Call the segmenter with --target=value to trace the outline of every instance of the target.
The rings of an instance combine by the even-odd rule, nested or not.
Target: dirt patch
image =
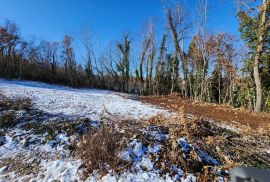
[[[247,110],[241,109],[236,109],[229,106],[223,105],[219,105],[207,103],[199,102],[195,102],[188,100],[181,99],[179,96],[173,95],[171,96],[159,96],[161,97],[154,96],[144,97],[140,97],[140,100],[146,103],[149,103],[169,110],[178,111],[181,107],[185,114],[191,114],[197,117],[209,118],[215,121],[224,122],[227,124],[233,124],[235,123],[251,127],[253,129],[257,129],[261,128],[270,127],[270,113],[257,113],[251,112]]]

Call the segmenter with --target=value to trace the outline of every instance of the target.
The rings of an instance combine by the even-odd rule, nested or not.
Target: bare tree
[[[179,36],[177,32],[177,28],[178,22],[174,20],[172,16],[172,12],[170,8],[168,8],[168,20],[169,26],[171,30],[174,42],[174,47],[175,49],[173,59],[172,66],[172,70],[171,81],[172,79],[171,88],[171,94],[174,91],[175,87],[175,83],[177,78],[179,74],[179,57],[180,49],[179,40]]]
[[[57,42],[43,41],[41,43],[41,50],[42,58],[41,58],[45,67],[46,66],[49,67],[47,68],[52,70],[53,83],[55,80],[57,67],[58,61],[58,52],[59,44]]]
[[[0,52],[2,56],[8,58],[4,60],[5,62],[5,76],[9,78],[10,76],[11,78],[11,73],[14,73],[15,69],[15,66],[19,65],[16,61],[16,48],[20,42],[19,30],[16,24],[6,19],[5,24],[3,27],[0,27]],[[14,68],[13,72],[12,69],[12,68]]]
[[[131,41],[128,35],[124,35],[123,42],[119,42],[117,45],[118,51],[119,49],[121,56],[120,54],[120,59],[117,64],[117,69],[121,74],[122,79],[123,83],[123,89],[124,91],[128,91],[129,90],[129,86],[130,70],[130,47]]]
[[[207,34],[207,22],[208,4],[208,0],[199,0],[196,5],[196,14],[193,19],[193,25],[195,30],[195,34],[197,37],[196,39],[197,43],[196,43],[198,51],[197,49],[197,52],[203,57],[201,57],[203,61],[202,72],[202,74],[200,82],[200,88],[197,89],[200,91],[198,99],[195,94],[195,100],[199,99],[200,100],[204,100],[204,97],[206,93],[206,82],[205,84],[208,68],[208,57],[206,48]]]
[[[155,92],[157,95],[161,95],[160,94],[162,87],[164,87],[162,82],[161,79],[162,78],[166,77],[164,68],[165,64],[166,54],[167,49],[166,48],[166,34],[164,34],[162,38],[161,44],[159,48],[159,54],[157,60],[155,72]]]
[[[90,31],[88,28],[84,30],[82,34],[82,42],[86,52],[85,55],[84,60],[85,58],[85,71],[87,75],[88,80],[88,84],[91,86],[95,85],[94,84],[94,78],[93,67],[93,63],[95,59],[95,54],[92,41],[92,36]]]
[[[63,49],[62,54],[62,60],[64,61],[64,65],[65,71],[66,74],[69,79],[71,85],[75,86],[76,74],[76,63],[74,51],[72,45],[73,38],[71,36],[67,35],[65,35],[63,39],[62,45]]]

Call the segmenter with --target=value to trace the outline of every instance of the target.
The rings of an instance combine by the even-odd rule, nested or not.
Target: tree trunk
[[[175,50],[174,55],[173,62],[172,67],[173,65],[172,71],[172,76],[171,74],[172,81],[171,88],[171,92],[172,94],[175,89],[175,83],[178,76],[178,68],[179,64],[178,60],[178,56],[181,50],[180,49],[178,37],[178,34],[175,26],[173,22],[173,19],[171,14],[171,10],[169,8],[168,11],[168,20],[170,28],[171,29],[174,43]]]
[[[254,76],[256,88],[256,105],[254,110],[255,112],[259,112],[261,111],[262,99],[262,86],[259,74],[259,56],[257,55],[255,56],[254,65]]]
[[[262,12],[260,25],[259,30],[259,38],[255,55],[254,62],[254,76],[256,88],[256,105],[254,110],[255,112],[259,112],[261,111],[262,103],[262,86],[260,77],[259,72],[259,64],[261,57],[262,51],[263,53],[263,48],[265,32],[266,17],[267,3],[268,0],[263,0],[263,4],[261,8],[261,12]]]

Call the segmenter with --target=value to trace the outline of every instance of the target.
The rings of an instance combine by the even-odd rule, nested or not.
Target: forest
[[[157,37],[157,24],[154,18],[150,18],[142,27],[140,40],[135,40],[131,32],[124,32],[118,40],[107,46],[104,51],[99,52],[94,49],[95,45],[91,31],[85,29],[81,36],[81,46],[84,50],[83,61],[78,60],[78,54],[74,48],[74,38],[68,34],[64,36],[61,42],[57,42],[49,40],[28,40],[23,38],[16,23],[11,20],[6,20],[4,24],[0,26],[0,77],[8,79],[28,80],[39,81],[76,87],[83,87],[105,89],[141,95],[163,95],[176,94],[182,98],[197,101],[229,105],[238,108],[245,108],[256,112],[265,111],[270,111],[270,0],[256,1],[237,1],[235,8],[235,15],[238,19],[239,25],[239,37],[226,32],[213,33],[208,30],[208,0],[202,0],[197,3],[194,17],[190,16],[184,5],[179,2],[164,5],[162,18],[163,32],[161,37]]]

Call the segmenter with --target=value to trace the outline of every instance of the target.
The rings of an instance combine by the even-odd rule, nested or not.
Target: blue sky
[[[158,33],[162,33],[162,16],[163,16],[161,0],[0,0],[0,25],[7,19],[14,21],[20,28],[22,35],[27,39],[34,35],[38,38],[56,41],[60,41],[65,34],[70,34],[77,40],[75,46],[79,47],[78,41],[80,37],[83,27],[90,27],[102,45],[107,45],[110,41],[119,39],[122,32],[131,32],[135,37],[139,35],[143,22],[152,17],[159,20]],[[228,32],[238,35],[237,31],[238,27],[237,20],[235,17],[235,8],[232,0],[209,0],[209,30],[212,32],[219,32],[217,31]],[[193,14],[196,0],[186,0],[188,11]]]

